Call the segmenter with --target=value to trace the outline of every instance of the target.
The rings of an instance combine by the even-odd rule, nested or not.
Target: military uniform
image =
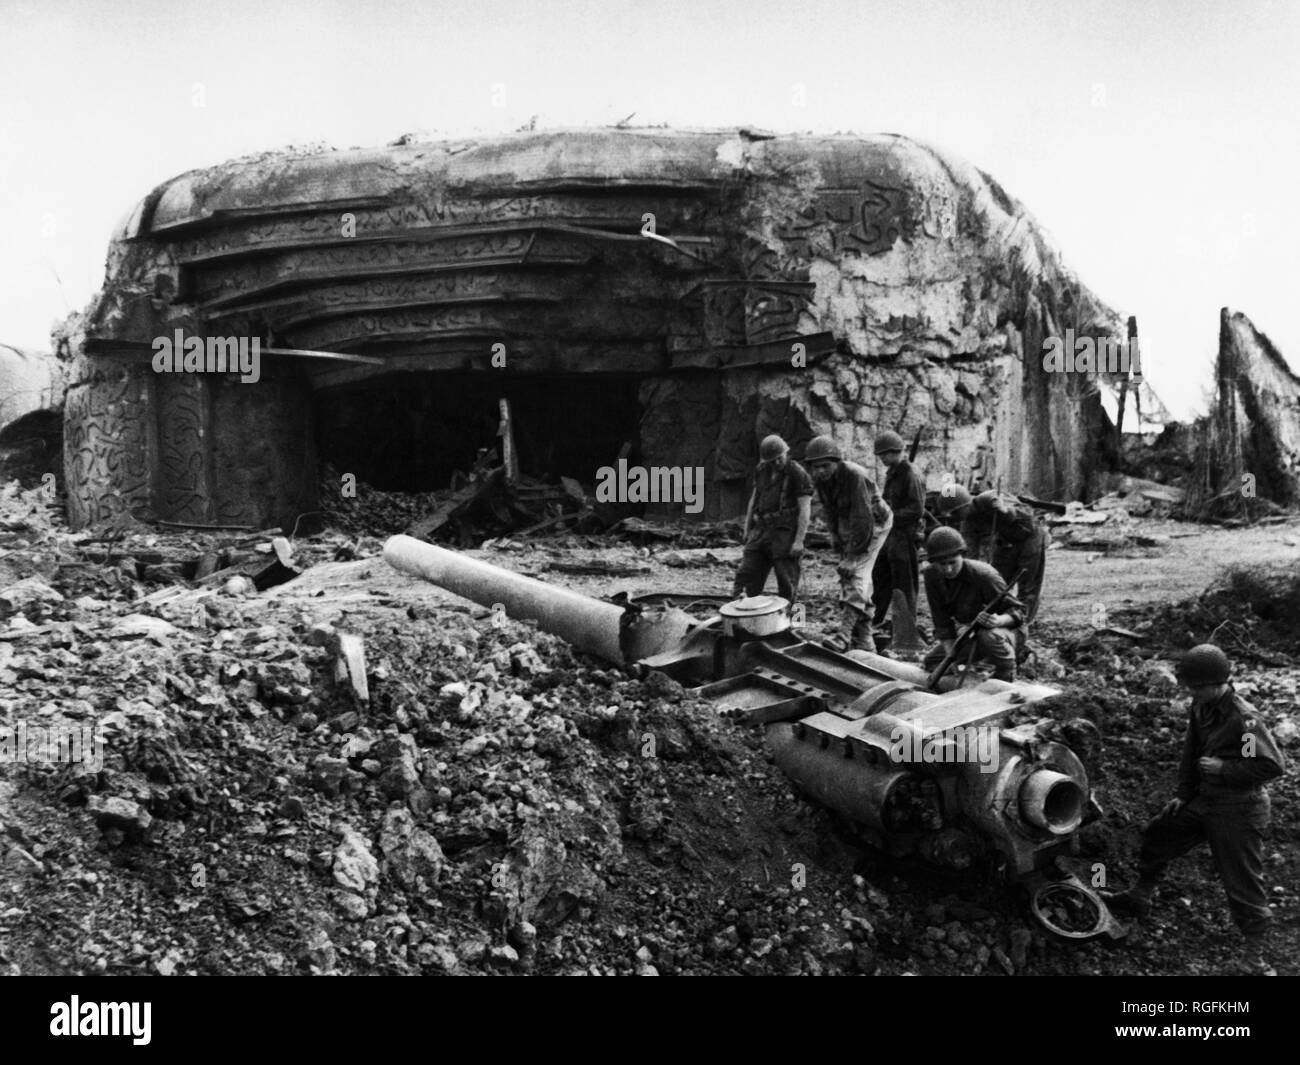
[[[1018,597],[1024,606],[1024,620],[1027,625],[1036,617],[1040,600],[1049,534],[1045,527],[1031,510],[1011,496],[987,491],[976,497],[967,510],[961,526],[961,533],[969,546],[972,557],[982,559],[985,544],[991,542],[991,563],[1005,581],[1010,581],[1018,571],[1023,571],[1018,582]]]
[[[934,625],[935,638],[941,641],[957,639],[957,625],[968,625],[997,596],[1006,590],[1006,582],[991,565],[963,558],[961,568],[954,579],[945,579],[935,564],[928,565],[923,572],[926,595]],[[1009,614],[1013,620],[1010,627],[977,628],[975,639],[978,655],[993,662],[995,679],[1011,681],[1015,679],[1016,645],[1013,630],[1023,624],[1023,611],[1016,601],[1008,596],[994,613]],[[942,643],[938,643],[924,656],[923,669],[934,670],[946,656]]]
[[[801,571],[800,560],[790,556],[797,527],[800,498],[813,496],[813,485],[807,470],[790,459],[781,470],[769,462],[760,463],[755,472],[754,503],[741,563],[734,580],[733,595],[760,595],[770,572],[775,571],[779,595],[793,604],[797,597]]]
[[[923,483],[908,460],[904,458],[888,469],[882,489],[882,497],[893,513],[893,527],[872,570],[874,620],[877,626],[883,622],[891,604],[894,589],[901,590],[911,614],[915,618],[919,578],[918,532],[925,515],[925,493]]]
[[[1264,933],[1272,917],[1263,881],[1264,833],[1270,818],[1270,802],[1262,785],[1284,773],[1285,760],[1254,707],[1231,689],[1214,702],[1191,706],[1178,776],[1177,797],[1184,803],[1176,812],[1163,811],[1145,827],[1139,862],[1140,880],[1153,884],[1161,878],[1168,863],[1202,842],[1207,842],[1227,896],[1232,917],[1243,934],[1250,936]],[[1201,757],[1215,757],[1224,761],[1222,774],[1203,774],[1198,763]]]
[[[824,481],[816,482],[817,494],[823,508],[833,547],[842,556],[836,570],[840,585],[840,601],[845,611],[845,625],[851,647],[875,651],[872,627],[872,568],[893,524],[893,514],[881,496],[874,481],[864,468],[852,462],[839,461],[831,475]]]

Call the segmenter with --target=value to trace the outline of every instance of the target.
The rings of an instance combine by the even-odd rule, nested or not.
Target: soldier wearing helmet
[[[1040,601],[1049,535],[1046,529],[1032,511],[1013,496],[991,491],[981,493],[973,498],[963,486],[953,484],[941,490],[938,505],[940,513],[952,526],[959,527],[969,547],[972,557],[982,559],[987,554],[991,563],[1006,581],[1021,571],[1017,592],[1024,605],[1026,625],[1035,619]]]
[[[817,436],[810,442],[805,452],[805,463],[809,466],[830,534],[833,549],[841,555],[836,571],[839,579],[843,631],[825,642],[840,651],[852,648],[875,652],[872,624],[872,568],[893,523],[893,514],[881,496],[871,475],[860,465],[844,460],[838,445],[828,436]]]
[[[789,447],[779,435],[768,435],[760,444],[760,461],[756,469],[754,487],[747,509],[744,528],[742,561],[734,579],[733,596],[761,594],[770,572],[775,571],[779,595],[793,604],[797,598],[804,541],[810,518],[813,484],[803,467],[789,459]]]
[[[1270,821],[1270,803],[1263,784],[1282,775],[1286,762],[1255,707],[1237,694],[1229,680],[1231,664],[1221,648],[1203,643],[1183,654],[1175,673],[1192,698],[1174,798],[1145,826],[1139,860],[1139,881],[1127,891],[1107,896],[1118,907],[1142,917],[1149,912],[1154,891],[1168,864],[1204,841],[1208,843],[1228,900],[1230,913],[1243,937],[1241,964],[1244,971],[1275,975],[1265,957],[1265,938],[1272,916],[1263,877],[1264,833]]]
[[[994,663],[994,679],[1014,682],[1016,674],[1016,646],[1013,630],[1022,624],[1023,614],[1018,603],[1008,596],[997,613],[986,613],[984,606],[1006,590],[1006,582],[991,565],[964,558],[967,548],[961,533],[942,525],[930,534],[925,546],[928,564],[923,572],[925,590],[938,642],[924,657],[923,669],[934,670],[951,651],[957,636],[957,626],[974,622],[979,626],[975,638],[977,655]]]
[[[925,515],[925,491],[923,483],[904,454],[904,440],[896,433],[888,430],[875,437],[874,451],[887,470],[881,494],[893,513],[893,526],[872,571],[874,621],[877,626],[882,624],[891,606],[894,589],[901,590],[906,610],[915,618],[919,577],[918,532]]]

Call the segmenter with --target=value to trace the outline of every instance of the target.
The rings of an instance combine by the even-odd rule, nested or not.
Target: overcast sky
[[[1085,283],[1121,312],[1139,315],[1147,377],[1176,416],[1204,408],[1222,305],[1242,310],[1300,367],[1300,326],[1293,310],[1300,276],[1300,208],[1294,191],[1300,167],[1300,4],[1289,0],[1135,0],[978,2],[738,0],[686,3],[664,0],[369,0],[363,3],[236,0],[200,4],[184,0],[0,0],[0,342],[47,350],[50,323],[86,303],[101,281],[108,237],[117,220],[153,187],[180,172],[284,145],[377,146],[411,130],[452,136],[513,131],[536,117],[538,127],[612,124],[635,112],[633,123],[714,128],[748,124],[781,132],[894,132],[929,140],[958,152],[991,174],[1051,232]],[[805,86],[806,104],[796,107],[796,84]]]

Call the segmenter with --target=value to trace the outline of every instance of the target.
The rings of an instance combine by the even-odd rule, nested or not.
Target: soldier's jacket
[[[1262,784],[1281,775],[1286,767],[1283,756],[1253,705],[1230,688],[1221,698],[1211,703],[1191,707],[1179,769],[1177,797],[1187,802],[1199,795],[1211,800],[1234,801],[1253,798]],[[1223,774],[1219,775],[1202,775],[1197,761],[1202,757],[1216,757],[1224,760]],[[1253,737],[1253,743],[1246,745],[1245,736]],[[1248,749],[1252,752],[1248,757],[1243,753]]]
[[[769,462],[760,463],[755,472],[754,503],[747,544],[768,543],[773,546],[784,545],[787,549],[797,527],[800,497],[813,495],[814,489],[810,476],[801,465],[789,459],[784,468],[779,470]]]
[[[1006,583],[994,568],[988,564],[964,558],[962,566],[955,578],[948,580],[941,575],[936,565],[928,565],[923,572],[925,589],[934,625],[935,638],[941,640],[956,639],[958,624],[966,625],[985,609],[987,604],[1006,589]],[[1013,619],[1011,627],[1018,627],[1023,621],[1023,612],[1019,603],[1009,595],[995,612],[1008,614]]]
[[[889,511],[874,481],[863,467],[851,462],[840,461],[827,481],[816,483],[817,494],[825,513],[825,519],[833,542],[844,552],[851,555],[862,554],[869,550],[877,522],[884,523],[889,515]]]
[[[1040,527],[1033,511],[1011,496],[991,493],[982,493],[973,500],[962,523],[961,532],[973,555],[978,554],[986,540],[994,536],[1001,542],[1012,544],[1020,544],[1036,534]]]
[[[925,488],[909,461],[904,458],[888,469],[882,489],[882,496],[893,512],[894,524],[890,534],[892,539],[911,540],[925,513]]]

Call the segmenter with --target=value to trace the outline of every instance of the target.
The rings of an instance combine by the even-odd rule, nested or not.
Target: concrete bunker
[[[493,439],[498,398],[509,398],[522,469],[540,479],[566,475],[588,484],[621,452],[656,465],[705,468],[705,519],[741,512],[760,437],[780,431],[796,449],[823,431],[870,464],[870,438],[886,427],[918,441],[918,465],[932,482],[962,478],[975,457],[1013,489],[1045,496],[1087,497],[1107,432],[1094,378],[1043,371],[1043,340],[1064,333],[1123,336],[1122,320],[1079,285],[1033,220],[992,179],[961,159],[903,137],[777,137],[752,131],[604,130],[532,133],[453,143],[398,143],[383,150],[269,154],[183,175],[157,188],[127,216],[113,239],[104,290],[55,337],[70,374],[64,448],[70,518],[75,527],[128,511],[138,517],[193,524],[288,525],[317,507],[321,463],[392,491],[437,488]],[[151,360],[159,337],[255,340],[262,363],[255,383],[230,374],[156,372]]]

